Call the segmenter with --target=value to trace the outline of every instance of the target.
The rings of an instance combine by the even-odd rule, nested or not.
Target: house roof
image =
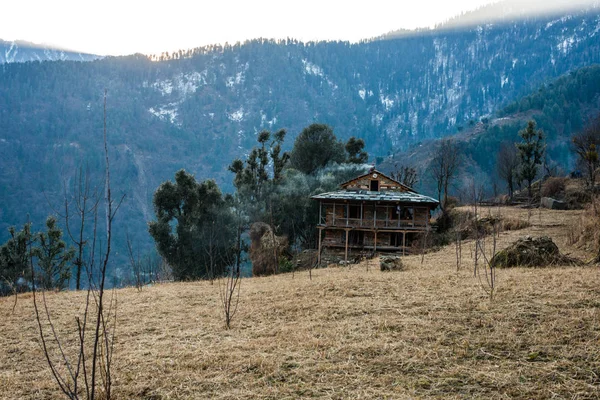
[[[378,191],[370,191],[362,190],[358,191],[346,190],[339,190],[341,191],[329,192],[310,197],[313,199],[322,200],[352,200],[356,201],[383,202],[414,203],[433,205],[437,206],[439,202],[433,198],[413,192]]]
[[[376,169],[372,168],[370,171],[364,174],[357,177],[351,179],[341,184],[340,183],[340,187],[344,188],[348,185],[354,181],[361,179],[365,177],[370,176],[374,173],[379,174],[377,175],[382,176],[391,181],[397,184],[397,185],[401,187],[405,190],[410,192],[417,193],[412,188],[396,180]]]

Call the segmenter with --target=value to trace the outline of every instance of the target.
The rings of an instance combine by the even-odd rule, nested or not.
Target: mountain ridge
[[[0,39],[0,64],[20,62],[41,61],[90,61],[103,57],[96,55],[67,49],[52,45],[35,43],[23,40],[16,40],[8,41]]]

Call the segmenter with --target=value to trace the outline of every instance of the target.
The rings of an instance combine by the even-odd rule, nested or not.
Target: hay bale
[[[403,264],[400,256],[381,256],[380,259],[380,270],[383,271],[392,271],[401,270],[405,269]]]
[[[252,270],[253,276],[261,276],[275,274],[278,270],[278,262],[287,248],[287,237],[274,235],[273,231],[269,225],[261,222],[258,222],[251,225],[249,234],[251,241],[251,245],[249,254],[252,265]]]
[[[577,260],[561,254],[558,248],[551,238],[545,236],[534,238],[527,236],[527,237],[519,239],[507,248],[501,251],[494,256],[491,261],[492,266],[500,268],[506,268],[522,266],[523,267],[544,267],[554,265],[577,265],[581,263]]]

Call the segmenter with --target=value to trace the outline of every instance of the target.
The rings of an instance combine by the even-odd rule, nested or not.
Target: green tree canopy
[[[268,131],[262,131],[258,137],[259,146],[253,148],[245,161],[237,159],[230,164],[229,170],[235,174],[234,181],[239,200],[246,213],[253,221],[260,220],[270,205],[270,198],[275,186],[281,183],[283,170],[289,159],[289,153],[281,152],[286,133],[283,129],[273,135]],[[272,166],[272,172],[269,174],[269,166]]]
[[[345,149],[348,155],[347,162],[357,164],[365,164],[368,160],[368,152],[364,151],[365,143],[363,139],[357,139],[351,136],[345,145]]]
[[[37,263],[40,273],[39,278],[39,282],[42,287],[47,290],[53,289],[60,290],[65,289],[68,285],[71,275],[71,266],[69,261],[74,257],[75,253],[73,248],[68,248],[64,240],[62,240],[62,231],[57,225],[57,219],[53,216],[49,216],[46,221],[46,225],[47,231],[38,233],[35,237],[39,243],[32,251],[32,255],[37,257]]]
[[[184,170],[180,170],[175,175],[175,182],[168,181],[161,184],[154,194],[153,202],[157,220],[149,223],[149,232],[155,241],[159,253],[172,266],[175,280],[186,280],[211,278],[222,274],[231,263],[235,238],[232,208],[232,200],[230,196],[223,196],[216,183],[212,179],[198,183],[195,178]]]
[[[305,174],[313,174],[320,169],[332,162],[342,163],[346,160],[344,144],[337,139],[331,127],[327,125],[315,123],[303,129],[299,136],[296,138],[290,159],[290,164],[292,168],[296,169]]]
[[[30,224],[26,224],[21,231],[16,231],[14,227],[9,227],[10,239],[0,247],[0,296],[4,295],[8,295],[15,291],[19,291],[19,284],[20,280],[28,280],[31,274],[30,265],[30,256],[28,247],[32,239]]]
[[[520,167],[519,176],[521,180],[527,182],[528,194],[528,198],[532,199],[532,191],[531,186],[538,172],[538,168],[542,161],[545,149],[544,140],[544,135],[542,130],[536,130],[536,125],[534,121],[529,121],[527,127],[519,132],[519,136],[522,138],[522,142],[516,144],[520,161]]]

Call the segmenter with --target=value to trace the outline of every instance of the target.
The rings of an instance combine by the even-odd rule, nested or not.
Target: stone
[[[541,201],[540,203],[542,207],[555,210],[565,210],[567,209],[567,205],[565,202],[561,201],[548,197],[542,197]]]
[[[400,256],[381,256],[380,259],[380,270],[383,271],[392,271],[405,269],[403,264]]]

